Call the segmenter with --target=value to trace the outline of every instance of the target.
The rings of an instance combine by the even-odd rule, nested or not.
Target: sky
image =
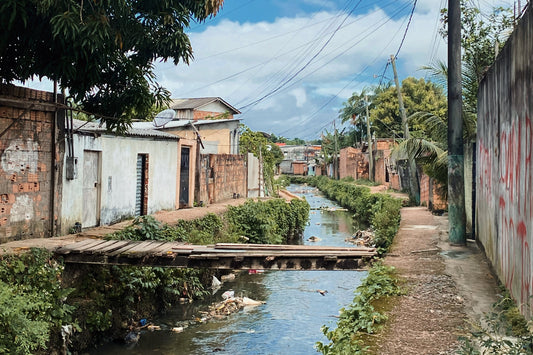
[[[326,130],[332,132],[334,120],[339,127],[338,115],[343,103],[355,92],[393,78],[392,68],[388,64],[391,55],[395,55],[400,81],[409,76],[427,77],[427,73],[419,68],[439,60],[446,61],[446,44],[439,34],[440,22],[440,9],[447,6],[447,0],[225,0],[222,10],[214,17],[202,23],[193,23],[187,31],[194,51],[194,58],[189,65],[157,62],[155,66],[157,81],[169,90],[174,98],[220,97],[242,113],[235,116],[251,129],[289,138],[316,139]],[[512,0],[469,0],[486,11],[494,5],[512,5]]]

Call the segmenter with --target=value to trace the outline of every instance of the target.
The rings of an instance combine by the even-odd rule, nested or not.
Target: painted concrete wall
[[[0,85],[0,243],[14,240],[52,236],[56,231],[58,216],[57,204],[61,195],[61,188],[58,183],[59,177],[56,167],[61,168],[62,145],[57,143],[55,152],[52,142],[58,138],[52,134],[54,125],[54,106],[52,93],[7,85]]]
[[[217,120],[220,121],[196,126],[200,134],[204,148],[201,148],[201,154],[238,154],[239,144],[239,134],[238,129],[239,125],[239,121]],[[164,129],[165,132],[175,134],[187,140],[196,140],[196,133],[192,127],[187,126],[185,127],[179,127]]]
[[[480,85],[478,100],[478,139],[476,153],[476,227],[477,237],[482,244],[500,279],[509,290],[521,308],[522,313],[531,318],[531,307],[527,306],[533,293],[533,258],[531,246],[533,242],[533,168],[531,159],[533,150],[533,99],[530,95],[533,91],[533,8],[530,2],[525,13],[493,65]]]
[[[248,192],[247,197],[254,198],[259,196],[259,188],[263,183],[260,184],[259,180],[260,176],[259,171],[260,166],[259,165],[259,159],[252,154],[254,153],[247,153],[247,180]]]
[[[83,199],[83,183],[84,151],[98,151],[100,156],[99,191],[99,221],[101,225],[110,224],[135,215],[137,160],[137,154],[148,154],[148,196],[147,213],[150,214],[160,210],[175,208],[178,149],[177,141],[169,140],[156,140],[151,138],[131,137],[118,137],[110,135],[99,136],[74,134],[74,155],[78,160],[77,166],[78,174],[76,179],[63,181],[62,218],[62,232],[66,233],[77,222],[82,222],[83,208],[90,208]]]

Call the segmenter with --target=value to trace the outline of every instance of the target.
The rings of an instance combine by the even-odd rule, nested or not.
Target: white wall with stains
[[[135,215],[136,190],[137,186],[137,154],[146,154],[148,158],[148,215],[163,209],[175,209],[178,153],[178,140],[172,140],[130,136],[122,137],[105,134],[101,136],[74,134],[74,155],[77,159],[77,178],[70,180],[64,178],[61,223],[62,233],[66,233],[73,227],[76,222],[82,223],[84,209],[97,208],[100,225],[111,224]],[[98,152],[99,158],[98,171],[98,206],[89,205],[83,194],[85,169],[90,167],[84,167],[84,151],[91,151]],[[66,165],[63,176],[66,176]]]

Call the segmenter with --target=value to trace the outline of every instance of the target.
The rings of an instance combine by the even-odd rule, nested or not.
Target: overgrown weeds
[[[32,354],[47,349],[53,334],[58,334],[62,325],[71,324],[74,308],[65,301],[72,289],[66,289],[61,286],[63,268],[62,264],[51,258],[51,253],[41,249],[33,249],[28,253],[17,255],[8,255],[0,257],[0,353],[15,354]]]
[[[520,313],[519,309],[507,290],[501,286],[501,291],[500,300],[495,303],[489,313],[485,315],[483,324],[477,323],[471,324],[470,335],[460,337],[461,347],[456,353],[460,355],[495,355],[499,354],[522,355],[533,354],[533,336],[528,328],[528,323]]]
[[[328,345],[318,341],[316,345],[317,350],[325,354],[364,354],[368,347],[364,345],[364,336],[375,333],[383,324],[388,319],[386,315],[375,307],[377,302],[382,302],[391,297],[405,294],[405,289],[400,286],[400,282],[393,267],[385,266],[380,263],[376,263],[369,271],[368,275],[357,289],[353,302],[347,307],[341,309],[337,327],[333,329],[323,326],[322,331],[329,341]]]

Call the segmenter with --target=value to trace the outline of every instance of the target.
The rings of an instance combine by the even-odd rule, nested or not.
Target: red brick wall
[[[340,150],[339,159],[339,176],[341,179],[345,177],[351,176],[355,179],[368,179],[368,171],[369,167],[368,160],[368,154],[362,153],[361,149],[357,149],[352,147],[348,147]]]
[[[60,209],[58,205],[61,193],[60,181],[62,156],[62,145],[57,144],[55,153],[53,149],[53,139],[52,135],[55,109],[52,93],[7,85],[0,85],[0,242],[39,237],[50,237],[55,230],[58,217],[57,213]],[[54,202],[54,212],[51,213],[51,198]]]
[[[420,177],[420,198],[421,204],[427,206],[431,210],[443,210],[447,209],[447,202],[443,199],[441,197],[439,193],[439,186],[435,182],[430,180],[430,179],[427,175],[422,173]]]
[[[219,154],[210,154],[208,155],[201,155],[200,188],[200,200],[209,204],[233,198],[235,193],[242,197],[246,197],[247,193],[247,169],[246,160],[244,155]]]
[[[307,173],[307,163],[303,162],[292,162],[293,172],[294,175],[306,175]]]

